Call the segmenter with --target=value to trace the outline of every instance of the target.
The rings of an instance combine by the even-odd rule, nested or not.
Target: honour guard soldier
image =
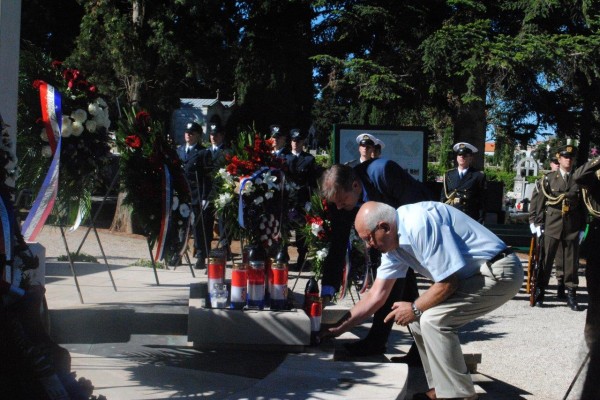
[[[285,157],[288,168],[287,179],[299,186],[293,201],[294,207],[298,212],[298,219],[297,223],[298,227],[305,223],[304,214],[306,203],[310,201],[311,193],[317,186],[317,175],[318,173],[316,161],[313,155],[303,150],[303,146],[306,136],[298,129],[292,129],[290,133],[291,143],[291,153]],[[298,257],[296,267],[300,269],[304,262],[307,251],[304,241],[299,233],[299,229],[296,229],[296,243],[298,250]]]
[[[212,159],[212,174],[223,168],[228,164],[232,151],[225,142],[225,132],[223,128],[220,124],[214,122],[210,124],[209,137],[211,144],[210,150]],[[209,246],[212,238],[212,229],[214,225],[215,210],[214,205],[211,201],[205,208],[204,215],[206,226]],[[223,247],[227,249],[228,255],[230,254],[229,246],[230,240],[227,234],[224,220],[222,215],[218,215],[217,220],[219,235],[218,247]],[[214,192],[210,197],[215,197]],[[210,226],[210,233],[207,232]]]
[[[485,219],[485,202],[486,178],[484,173],[471,166],[473,155],[478,149],[469,143],[461,142],[454,145],[453,149],[457,156],[457,168],[447,171],[444,176],[441,197],[441,201],[457,208],[479,222],[483,224]]]
[[[288,140],[287,134],[285,134],[280,125],[275,124],[270,126],[271,139],[274,139],[273,150],[273,154],[277,157],[285,160],[289,154],[292,154],[287,146],[287,138]]]
[[[184,173],[191,190],[192,206],[195,215],[194,228],[194,244],[196,261],[195,266],[196,269],[201,269],[205,267],[205,259],[208,255],[212,238],[212,224],[206,223],[202,217],[209,217],[205,209],[208,204],[209,194],[211,190],[212,157],[211,152],[204,147],[200,142],[203,131],[202,127],[197,123],[193,122],[187,124],[184,134],[185,144],[177,147],[177,153],[182,162]],[[174,266],[179,264],[179,256],[175,253],[170,261],[170,265]]]
[[[548,285],[554,260],[560,246],[563,250],[563,259],[556,263],[557,292],[560,293],[567,289],[567,304],[574,312],[579,310],[576,298],[576,292],[578,285],[578,255],[580,235],[584,232],[586,221],[586,211],[582,199],[580,187],[571,177],[573,170],[573,158],[576,153],[576,148],[570,144],[559,148],[556,155],[559,163],[559,169],[545,175],[540,188],[545,197],[544,242],[545,257],[542,275],[536,289],[537,306],[543,305],[545,290]]]
[[[359,158],[350,161],[345,164],[353,167],[368,160],[372,159],[373,150],[375,145],[379,140],[374,136],[368,133],[360,133],[356,138],[356,142],[359,147]]]

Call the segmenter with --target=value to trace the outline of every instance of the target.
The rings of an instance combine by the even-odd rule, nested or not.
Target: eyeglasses
[[[370,231],[369,235],[364,239],[367,244],[373,244],[375,243],[374,238],[375,233],[380,229],[381,229],[381,227],[378,223],[374,229]]]

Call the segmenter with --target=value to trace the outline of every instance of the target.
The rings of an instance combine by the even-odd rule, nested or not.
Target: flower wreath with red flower
[[[222,216],[228,232],[235,238],[244,239],[253,244],[260,244],[267,248],[275,248],[279,244],[287,242],[290,230],[288,214],[290,206],[290,194],[297,189],[296,185],[285,180],[286,165],[284,160],[273,155],[273,139],[264,139],[258,134],[242,134],[236,147],[228,157],[228,165],[215,173],[214,182],[213,200],[217,215]]]
[[[329,253],[331,238],[331,216],[328,204],[325,200],[320,197],[319,193],[315,192],[311,196],[309,205],[306,211],[305,219],[307,224],[302,227],[301,232],[308,250],[307,257],[312,258],[311,265],[316,279],[321,279],[324,261]]]
[[[125,194],[123,203],[132,207],[134,221],[148,238],[153,246],[159,235],[163,213],[163,193],[165,189],[162,184],[165,166],[171,177],[171,194],[170,227],[166,247],[171,251],[179,251],[176,246],[185,244],[180,242],[177,234],[178,228],[189,226],[192,221],[192,217],[190,204],[191,198],[189,187],[182,170],[181,162],[175,151],[165,138],[164,130],[160,123],[153,120],[148,112],[132,110],[124,112],[125,117],[119,122],[116,134],[116,141],[120,156],[120,167],[121,189]]]
[[[46,83],[54,87],[61,95],[61,134],[62,141],[60,158],[59,187],[53,215],[61,217],[63,223],[72,224],[79,213],[89,214],[92,192],[99,191],[103,196],[102,185],[107,186],[103,175],[112,158],[111,149],[113,141],[109,133],[110,121],[108,104],[100,95],[96,86],[89,82],[78,69],[66,67],[62,62],[53,61],[48,69],[40,72],[40,77],[24,88],[24,96],[30,103],[21,105],[28,110],[20,109],[18,114],[33,118],[29,121],[19,121],[31,126],[18,134],[19,162],[18,166],[19,176],[17,182],[19,189],[33,189],[37,194],[52,160],[52,153],[47,132],[42,122],[39,89],[41,84]]]

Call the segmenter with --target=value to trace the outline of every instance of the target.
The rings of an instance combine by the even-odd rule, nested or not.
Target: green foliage
[[[485,168],[485,174],[488,181],[494,181],[503,182],[505,191],[509,191],[513,190],[515,174],[514,171],[507,172],[500,169],[492,168]]]
[[[83,253],[79,253],[79,254],[72,252],[70,252],[70,257],[73,262],[81,262],[98,263],[98,259],[93,256]],[[57,257],[57,261],[69,261],[69,257],[66,256],[68,255],[61,255]]]
[[[429,182],[433,182],[437,181],[438,178],[443,176],[446,171],[449,169],[440,163],[436,162],[428,162],[427,167],[427,174],[426,181]]]
[[[166,267],[165,263],[161,262],[153,262],[152,260],[144,259],[139,259],[137,260],[128,266],[138,266],[148,268],[153,268],[154,265],[157,269],[166,269]]]

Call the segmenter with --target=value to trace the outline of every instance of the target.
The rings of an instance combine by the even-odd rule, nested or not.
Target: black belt
[[[498,253],[488,261],[486,262],[490,265],[500,260],[513,253],[513,252],[512,248],[508,247]]]

